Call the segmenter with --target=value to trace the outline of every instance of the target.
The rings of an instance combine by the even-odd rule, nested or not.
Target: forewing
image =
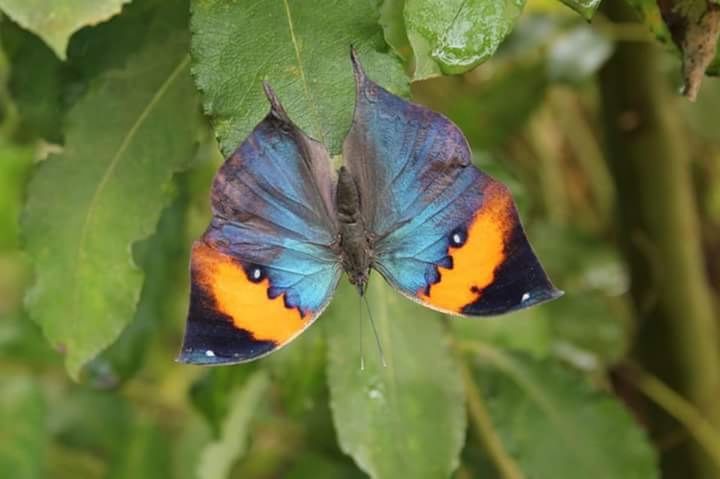
[[[341,269],[332,245],[337,235],[329,157],[324,147],[302,133],[288,118],[272,91],[266,85],[266,92],[271,103],[271,111],[221,167],[213,183],[212,194],[213,219],[202,238],[193,245],[191,260],[191,299],[183,347],[179,361],[200,364],[219,364],[243,362],[261,357],[286,344],[312,323],[327,305],[338,281]]]
[[[367,78],[353,55],[357,88],[356,107],[353,125],[344,145],[345,160],[361,191],[363,216],[374,239],[374,265],[389,282],[407,296],[428,306],[452,314],[475,315],[496,315],[556,298],[561,293],[553,287],[528,242],[508,189],[473,166],[468,145],[460,130],[445,117],[421,106],[410,103],[388,92]]]

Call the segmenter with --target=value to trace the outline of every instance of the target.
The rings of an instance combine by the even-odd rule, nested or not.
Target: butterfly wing
[[[356,107],[353,125],[344,144],[344,156],[363,197],[362,214],[374,238],[374,267],[403,294],[430,307],[453,314],[474,315],[495,315],[522,308],[557,297],[561,293],[553,287],[528,242],[508,189],[473,166],[468,145],[460,130],[445,117],[395,96],[368,79],[353,55],[357,89]]]
[[[341,270],[337,256],[332,247],[337,235],[329,155],[322,145],[304,135],[289,119],[273,92],[266,85],[266,93],[272,105],[271,111],[222,166],[215,178],[212,189],[213,219],[202,238],[193,245],[191,260],[191,299],[183,347],[179,357],[180,362],[203,364],[219,364],[243,362],[261,357],[286,344],[312,323],[327,305],[336,286]]]

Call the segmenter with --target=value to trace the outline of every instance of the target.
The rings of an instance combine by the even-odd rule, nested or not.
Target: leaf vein
[[[319,113],[317,109],[317,105],[312,96],[306,76],[301,57],[300,48],[296,37],[290,8],[287,0],[283,0],[285,8],[291,40],[294,50],[304,89],[311,109],[312,109],[314,118],[315,129],[323,144],[326,144],[324,131],[320,127],[319,121],[320,117]]]
[[[188,66],[190,58],[187,54],[175,68],[153,96],[126,134],[118,149],[111,160],[106,170],[91,197],[81,231],[74,262],[71,286],[73,288],[72,317],[75,317],[77,311],[79,288],[76,287],[82,253],[86,246],[89,230],[94,218],[99,196],[106,186],[128,147],[142,125],[146,120],[151,112],[180,74]]]

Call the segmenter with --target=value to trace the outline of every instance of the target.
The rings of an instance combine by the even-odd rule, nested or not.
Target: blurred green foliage
[[[57,5],[1,0],[0,41],[0,415],[0,476],[19,478],[306,478],[403,477],[657,478],[657,449],[611,382],[614,370],[624,361],[634,337],[633,310],[627,298],[628,273],[614,242],[613,189],[602,155],[596,75],[624,31],[601,18],[591,24],[558,2],[516,2],[344,1],[327,3],[134,0],[117,13],[122,1],[79,2],[75,10],[65,6],[51,32],[44,27]],[[489,320],[448,318],[409,302],[373,277],[369,299],[389,365],[381,368],[368,327],[362,332],[367,369],[360,371],[359,301],[346,283],[318,323],[290,346],[255,364],[209,369],[175,364],[187,305],[189,246],[210,221],[209,186],[222,159],[267,111],[259,81],[270,79],[297,122],[337,151],[349,125],[353,99],[348,47],[357,46],[372,77],[390,89],[444,113],[461,127],[473,147],[476,165],[510,186],[537,254],[566,296],[554,303]],[[697,105],[678,108],[696,152],[700,200],[707,245],[720,238],[720,170],[720,137],[716,129],[720,83],[708,81]],[[565,2],[589,18],[600,2]],[[674,82],[671,70],[657,81]]]

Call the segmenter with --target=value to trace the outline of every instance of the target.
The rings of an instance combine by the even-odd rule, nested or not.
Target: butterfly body
[[[200,364],[229,364],[257,359],[287,344],[311,324],[329,303],[343,270],[362,296],[373,268],[403,295],[430,308],[455,315],[482,316],[501,314],[557,298],[561,293],[553,287],[528,242],[508,189],[473,166],[469,147],[460,130],[445,117],[393,95],[366,77],[354,52],[352,56],[356,83],[356,103],[353,124],[343,144],[344,166],[334,173],[326,147],[306,135],[291,121],[274,92],[265,83],[265,92],[272,108],[266,117],[220,168],[212,187],[213,220],[201,239],[193,247],[191,259],[191,296],[186,332],[179,361]]]
[[[338,173],[338,177],[336,193],[336,198],[338,221],[340,228],[339,243],[341,262],[350,282],[356,286],[360,294],[364,293],[372,264],[372,238],[361,215],[361,197],[354,179],[346,168],[341,167]]]

